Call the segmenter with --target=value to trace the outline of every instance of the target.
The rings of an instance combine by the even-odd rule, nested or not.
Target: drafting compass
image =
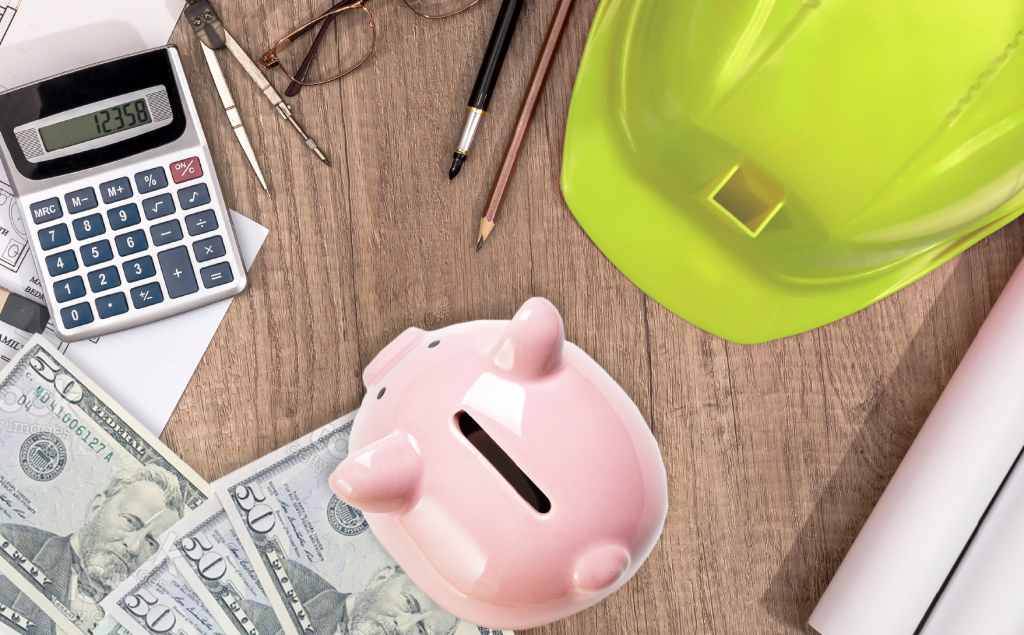
[[[206,59],[229,121],[247,158],[262,186],[269,196],[269,190],[242,122],[222,69],[216,57],[216,50],[227,48],[280,115],[291,124],[311,150],[327,165],[332,165],[316,144],[305,132],[292,115],[290,108],[259,69],[224,27],[222,21],[208,0],[191,0],[183,13],[199,39]]]

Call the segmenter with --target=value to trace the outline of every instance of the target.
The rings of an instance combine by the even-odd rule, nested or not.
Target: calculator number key
[[[178,220],[172,220],[167,222],[155,225],[150,228],[150,233],[154,246],[162,246],[182,239],[183,236],[180,224]]]
[[[128,310],[127,300],[124,293],[119,292],[110,295],[98,298],[95,300],[98,315],[101,319],[105,319],[126,313]]]
[[[84,266],[90,266],[111,260],[113,255],[109,241],[103,240],[79,248]]]
[[[211,200],[207,185],[202,183],[190,187],[184,188],[178,191],[178,198],[182,209],[185,210],[208,204]]]
[[[155,282],[135,288],[130,291],[133,304],[136,309],[144,308],[164,301],[159,282]]]
[[[48,250],[69,244],[71,240],[69,231],[66,225],[63,224],[40,230],[38,234],[40,244],[43,250]]]
[[[144,212],[147,219],[151,220],[169,215],[175,212],[174,200],[170,194],[164,194],[153,198],[147,199],[142,202]]]
[[[75,235],[78,240],[84,240],[101,234],[105,232],[105,227],[101,214],[94,214],[89,216],[75,220],[72,223],[74,229]]]
[[[128,205],[110,210],[107,213],[110,228],[115,231],[137,224],[141,221],[137,205],[133,203]]]
[[[200,273],[205,288],[211,288],[225,284],[233,281],[233,275],[229,263],[224,262],[201,269]]]
[[[125,262],[122,266],[125,274],[125,278],[129,283],[151,277],[156,274],[154,262],[150,256],[146,256],[136,260]]]
[[[119,286],[121,282],[118,270],[116,266],[106,267],[106,268],[88,273],[89,286],[94,293],[101,292]]]
[[[140,194],[144,194],[167,187],[168,184],[165,171],[161,166],[156,168],[136,174],[135,179],[137,189]]]
[[[84,283],[80,275],[75,277],[56,282],[53,286],[55,299],[60,303],[66,302],[84,296],[86,292]]]
[[[95,208],[98,204],[95,192],[92,187],[88,187],[65,195],[65,202],[70,213],[74,214]]]
[[[115,241],[119,255],[125,256],[142,251],[148,248],[148,243],[144,231],[140,229],[132,232],[115,237]]]
[[[61,309],[60,313],[62,321],[65,327],[69,329],[91,323],[93,320],[93,314],[90,306],[87,302]]]
[[[46,257],[45,262],[47,269],[51,277],[57,277],[78,270],[78,264],[74,251],[69,250]]]
[[[190,236],[194,236],[212,231],[218,229],[218,223],[215,214],[212,209],[185,216],[185,221],[188,232]]]
[[[181,246],[159,253],[158,257],[168,295],[172,298],[178,298],[198,291],[198,286],[192,266],[187,247]]]

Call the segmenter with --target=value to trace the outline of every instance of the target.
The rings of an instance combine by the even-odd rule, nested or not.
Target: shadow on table
[[[961,301],[966,279],[971,279],[972,259],[965,255],[960,260],[895,369],[878,392],[857,434],[762,597],[761,602],[768,613],[789,627],[814,634],[807,621],[813,609],[910,446],[955,369],[976,334],[988,312],[972,315],[954,329],[947,324],[951,308]],[[943,350],[955,352],[957,359],[921,367],[922,359],[940,359],[926,353],[939,340]],[[1002,289],[1013,269],[1001,280],[988,280],[993,288]]]

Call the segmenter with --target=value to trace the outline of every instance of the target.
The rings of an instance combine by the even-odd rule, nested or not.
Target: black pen
[[[494,29],[492,34],[468,104],[466,116],[461,134],[455,148],[453,160],[449,173],[449,181],[455,178],[466,159],[479,125],[487,109],[513,35],[524,0],[503,0]]]

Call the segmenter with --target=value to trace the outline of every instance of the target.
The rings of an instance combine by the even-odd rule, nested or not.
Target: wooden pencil
[[[476,250],[479,251],[496,225],[508,187],[515,172],[518,160],[554,60],[559,49],[575,0],[559,0],[517,117],[514,129],[507,146],[482,216]]]

